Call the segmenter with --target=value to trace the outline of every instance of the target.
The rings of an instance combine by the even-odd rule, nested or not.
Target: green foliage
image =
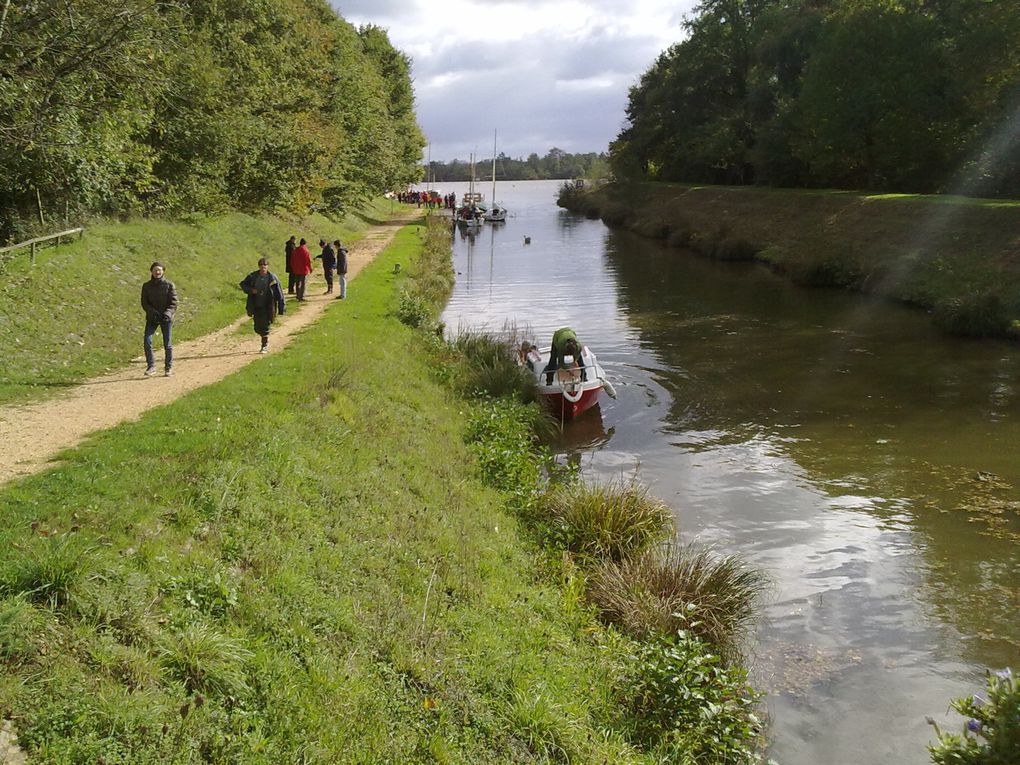
[[[86,0],[70,5],[54,0],[8,4],[5,36],[18,42],[0,47],[0,94],[0,224],[0,240],[27,234],[26,221],[40,204],[45,218],[95,213],[118,214],[138,210],[179,214],[220,211],[230,207],[253,211],[287,208],[304,214],[314,208],[338,215],[386,189],[403,185],[416,177],[423,137],[415,119],[408,58],[392,47],[384,31],[373,27],[358,32],[320,0],[153,3],[146,0]]]
[[[770,582],[763,572],[749,567],[736,555],[718,556],[709,551],[691,546],[671,545],[663,551],[657,550],[618,560],[607,559],[594,569],[590,577],[588,596],[605,621],[616,625],[628,634],[640,638],[671,635],[685,629],[732,663],[739,659],[742,640],[748,635],[756,617],[758,606]]]
[[[674,532],[674,523],[671,511],[665,504],[649,495],[646,489],[635,484],[610,483],[606,484],[568,483],[556,486],[544,494],[536,510],[539,521],[546,530],[547,539],[556,547],[586,558],[619,562],[644,551],[656,542],[669,538]]]
[[[681,630],[673,637],[635,644],[626,675],[620,686],[621,701],[626,711],[626,723],[631,739],[663,761],[690,764],[730,765],[761,762],[764,726],[755,711],[760,696],[748,685],[745,670],[726,667],[719,656],[697,638]]]
[[[933,3],[920,0],[860,0],[850,3],[810,0],[703,0],[686,20],[687,38],[664,51],[630,91],[626,127],[612,144],[610,161],[617,178],[732,184],[755,183],[928,192],[949,190],[1014,197],[1019,193],[1016,92],[1020,82],[1020,17],[1009,11],[1009,3],[978,0]]]
[[[197,622],[187,624],[181,631],[166,638],[161,653],[161,662],[170,677],[182,683],[188,693],[201,692],[224,696],[238,696],[248,691],[245,665],[254,655],[242,643],[221,633],[207,625]]]
[[[498,180],[536,180],[590,178],[594,180],[609,178],[608,156],[603,153],[572,154],[553,147],[542,157],[533,152],[526,158],[511,158],[501,153],[496,159],[496,174]],[[429,177],[438,182],[467,181],[471,178],[471,162],[464,160],[456,159],[449,162],[432,161],[428,169]],[[482,158],[475,161],[476,178],[480,168],[492,168],[492,158]]]
[[[540,414],[535,405],[523,405],[511,399],[502,398],[479,403],[470,413],[465,436],[478,462],[481,473],[486,482],[509,495],[511,506],[518,510],[524,510],[532,505],[543,482],[540,462],[535,457],[535,422]]]
[[[502,333],[481,332],[469,330],[461,331],[452,342],[453,350],[459,357],[457,383],[462,391],[469,394],[496,397],[510,396],[523,403],[533,402],[536,397],[534,375],[524,366],[518,362],[521,335],[515,327],[507,326]]]
[[[937,742],[928,746],[932,761],[938,765],[1015,765],[1020,748],[1020,681],[1008,669],[988,674],[986,697],[975,695],[954,700],[952,706],[955,711],[968,718],[960,734],[942,731],[933,721],[937,736]]]

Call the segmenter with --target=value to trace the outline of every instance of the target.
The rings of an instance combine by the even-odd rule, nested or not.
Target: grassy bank
[[[381,199],[368,208],[337,223],[317,215],[305,219],[251,216],[238,213],[213,218],[197,217],[191,223],[144,219],[120,223],[102,223],[88,228],[83,240],[40,251],[33,268],[26,250],[0,261],[0,345],[6,352],[0,355],[0,403],[45,395],[47,391],[78,382],[124,364],[141,353],[141,336],[144,320],[139,303],[140,288],[154,259],[167,265],[167,277],[176,284],[181,302],[174,325],[174,341],[188,340],[224,326],[244,314],[244,304],[236,285],[262,255],[269,257],[272,271],[284,273],[283,244],[292,234],[316,244],[319,237],[355,242],[374,221],[388,218],[392,203]]]
[[[1003,336],[1016,333],[1015,324],[1020,317],[1020,203],[912,195],[869,196],[859,193],[649,184],[611,184],[592,191],[562,195],[561,204],[577,212],[704,255],[722,259],[759,259],[804,285],[852,289],[915,305],[929,311],[943,329],[954,334]]]
[[[0,717],[12,719],[31,762],[177,763],[194,762],[267,762],[650,762],[614,731],[613,680],[630,644],[595,626],[576,589],[556,585],[546,560],[518,535],[499,494],[481,484],[464,439],[463,402],[429,377],[419,334],[398,323],[395,264],[412,262],[420,241],[411,227],[359,279],[355,299],[334,305],[298,342],[234,375],[71,451],[62,467],[4,488],[0,546]]]

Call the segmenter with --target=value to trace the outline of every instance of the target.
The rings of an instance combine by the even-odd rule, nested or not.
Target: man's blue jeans
[[[171,369],[173,360],[172,337],[172,320],[164,318],[157,319],[146,318],[143,344],[148,368],[153,368],[155,364],[152,341],[155,330],[160,327],[163,340],[163,345],[165,353],[165,369]]]

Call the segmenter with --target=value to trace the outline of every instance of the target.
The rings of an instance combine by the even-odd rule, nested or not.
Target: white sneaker
[[[264,345],[260,349],[259,353],[262,354],[266,354],[268,351],[268,346]]]
[[[145,376],[149,376],[149,377],[157,375],[156,374],[156,369],[154,366],[150,366],[144,371]]]

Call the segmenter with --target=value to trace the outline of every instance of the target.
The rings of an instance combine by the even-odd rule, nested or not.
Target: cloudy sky
[[[430,143],[432,160],[467,159],[471,152],[491,157],[494,129],[498,134],[498,150],[512,157],[546,154],[553,146],[572,153],[606,150],[623,125],[628,90],[666,47],[682,38],[682,17],[696,5],[696,0],[500,0],[446,3],[422,0],[330,0],[344,18],[356,26],[369,23],[388,29],[390,41],[412,59],[418,119]]]

